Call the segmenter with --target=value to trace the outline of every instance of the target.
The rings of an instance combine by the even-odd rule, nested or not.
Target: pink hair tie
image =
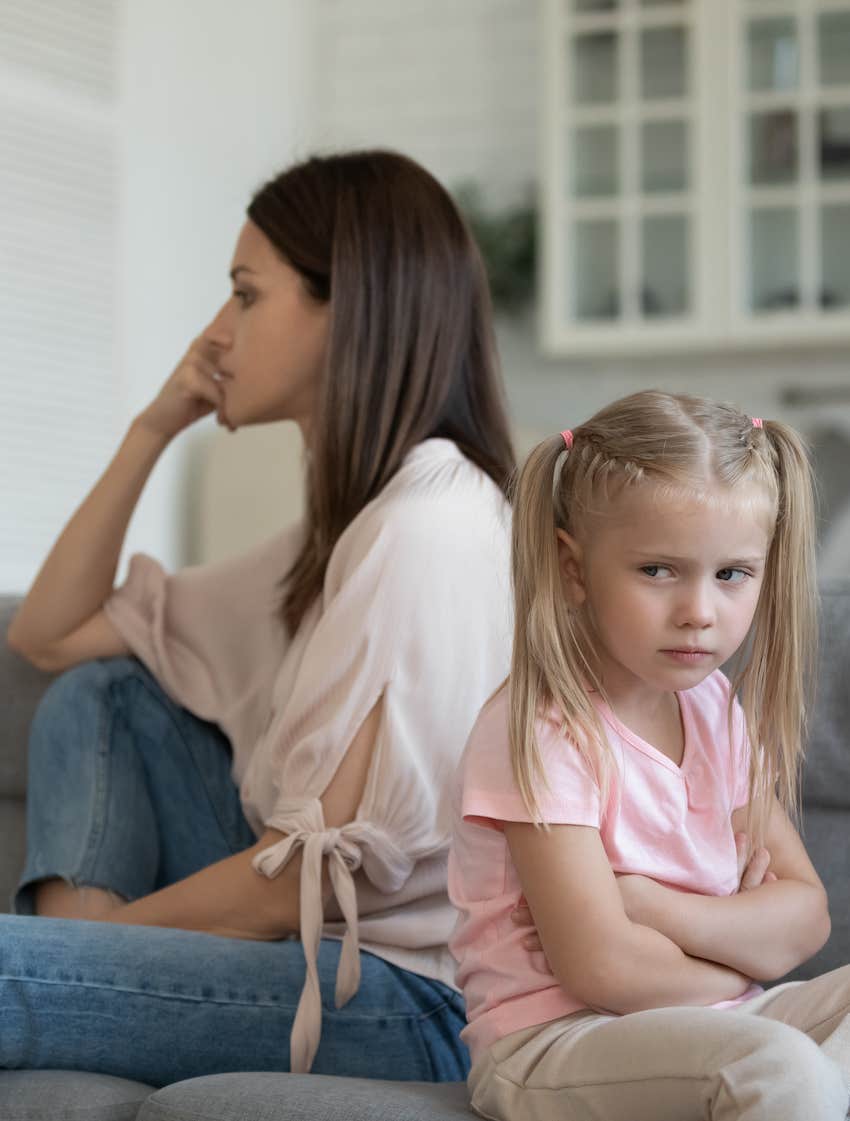
[[[753,417],[752,420],[753,427],[758,428],[763,428],[763,422],[762,418]]]
[[[571,449],[573,445],[573,435],[572,430],[567,429],[561,432],[561,435],[564,441],[565,446],[567,450]]]

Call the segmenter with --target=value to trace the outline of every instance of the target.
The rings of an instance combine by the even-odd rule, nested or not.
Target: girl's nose
[[[700,584],[690,588],[680,604],[677,613],[677,622],[679,626],[704,629],[712,625],[715,619],[714,605],[709,589]]]

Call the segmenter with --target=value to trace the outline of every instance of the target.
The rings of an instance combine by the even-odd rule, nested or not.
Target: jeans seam
[[[446,1009],[451,1009],[451,1005],[446,1000],[440,1004],[425,1012],[416,1013],[416,1019],[421,1022],[423,1022],[431,1018]]]
[[[81,981],[71,978],[66,980],[24,976],[0,975],[0,982],[30,986],[38,985],[67,987],[117,992],[164,1000],[199,1004],[204,1003],[288,1010],[293,1016],[297,1007],[297,1001],[272,1000],[268,999],[255,1000],[216,997],[187,993],[166,992],[156,989],[125,985],[118,985],[104,981]],[[323,1018],[333,1018],[338,1015],[346,1021],[358,1019],[365,1021],[379,1020],[420,1023],[424,1017],[412,1012],[393,1013],[382,1011],[364,1013],[323,1007]]]
[[[80,862],[77,875],[72,882],[74,888],[91,880],[96,866],[106,832],[106,824],[105,817],[108,811],[108,801],[107,797],[108,783],[106,776],[111,760],[111,753],[109,748],[114,720],[113,706],[101,704],[97,732],[97,743],[94,762],[95,772],[90,817],[92,825]]]

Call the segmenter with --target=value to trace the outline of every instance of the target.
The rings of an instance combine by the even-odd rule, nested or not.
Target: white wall
[[[121,367],[123,379],[122,420],[125,424],[156,391],[187,346],[228,294],[231,252],[252,191],[270,175],[310,148],[313,112],[312,4],[307,0],[179,0],[124,0],[121,72],[123,76],[122,135],[123,226]],[[214,422],[206,421],[183,435],[161,460],[140,503],[128,536],[126,554],[138,548],[151,552],[171,567],[186,557],[193,513],[189,506],[187,453]]]
[[[30,583],[36,566],[69,513],[99,472],[111,449],[117,395],[114,380],[117,299],[115,249],[118,226],[116,3],[112,0],[90,0],[84,5],[64,5],[61,0],[4,0],[0,7],[0,337],[4,351],[0,373],[0,591],[19,591]]]
[[[148,402],[227,293],[230,256],[250,195],[265,179],[311,147],[314,110],[313,14],[312,0],[96,0],[4,0],[0,10],[0,328],[6,348],[0,390],[0,591],[24,591],[56,536],[105,467],[132,417]],[[183,563],[194,528],[188,452],[211,435],[211,420],[182,435],[158,464],[132,521],[125,551],[147,550],[170,567]]]
[[[379,145],[393,147],[416,157],[447,185],[474,175],[495,203],[513,200],[536,177],[536,135],[534,125],[538,104],[536,0],[360,0],[316,0],[318,27],[317,46],[320,81],[317,98],[317,136],[320,143],[332,146]]]

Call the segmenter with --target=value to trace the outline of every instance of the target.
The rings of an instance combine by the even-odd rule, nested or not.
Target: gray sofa
[[[67,1071],[0,1071],[0,1121],[259,1121],[461,1121],[469,1118],[464,1084],[391,1083],[322,1076],[257,1073],[226,1073],[189,1080],[159,1089],[101,1075]],[[803,979],[850,961],[850,752],[847,748],[850,725],[850,585],[850,580],[823,587],[822,654],[818,696],[811,727],[804,781],[804,833],[808,849],[830,893],[833,928],[829,942],[820,953],[792,976]],[[0,647],[0,901],[9,900],[23,859],[27,726],[47,679],[8,651]],[[16,601],[0,597],[0,636],[4,635]]]

